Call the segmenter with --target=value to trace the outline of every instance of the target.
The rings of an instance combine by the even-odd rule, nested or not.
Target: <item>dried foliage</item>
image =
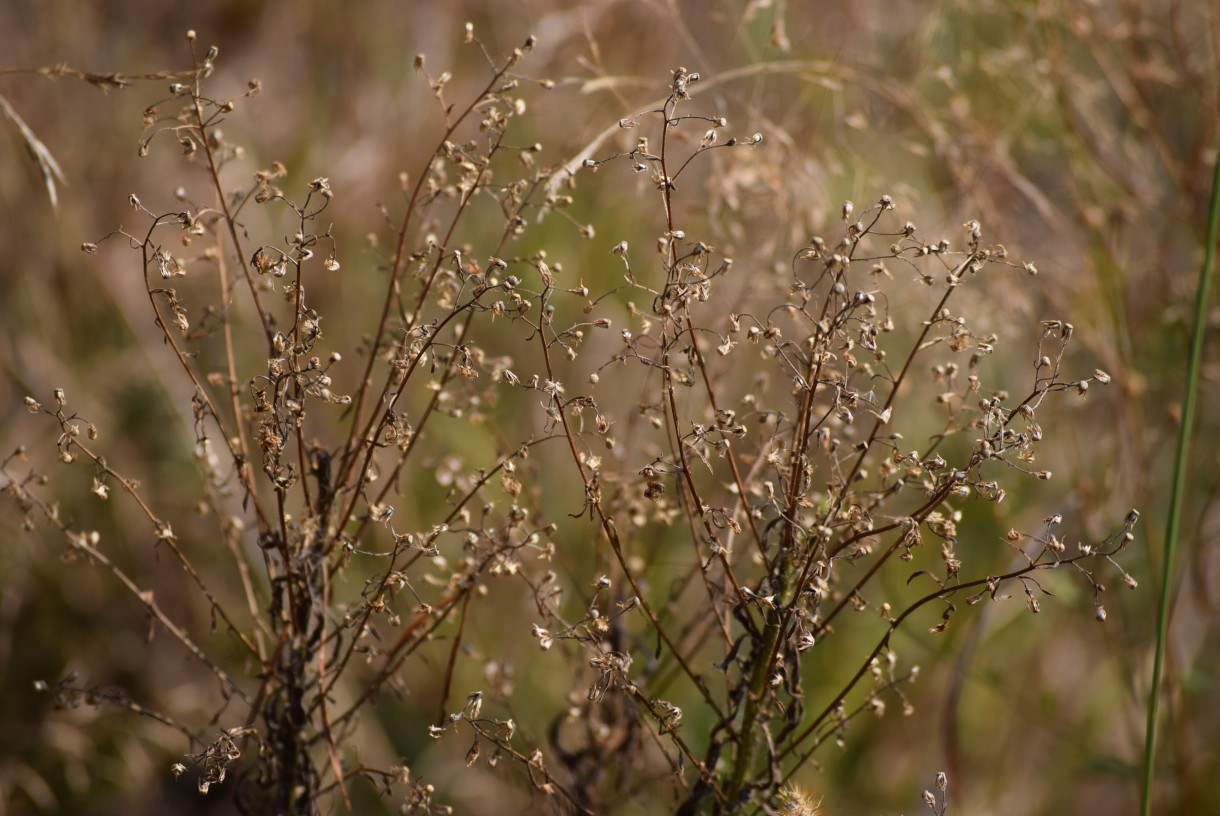
[[[440,134],[422,166],[403,173],[361,249],[334,225],[335,210],[356,207],[329,178],[260,157],[266,146],[231,142],[230,124],[267,100],[257,79],[235,92],[220,51],[189,33],[190,71],[129,77],[53,69],[92,83],[169,89],[144,109],[140,156],[177,152],[182,182],[128,198],[132,220],[80,248],[140,270],[160,366],[172,364],[198,474],[186,513],[115,454],[71,387],[26,397],[62,464],[87,472],[95,499],[128,507],[113,525],[62,512],[55,499],[67,491],[25,447],[3,460],[1,485],[29,529],[60,534],[64,555],[126,591],[131,627],[144,615],[154,647],[185,659],[206,703],[157,711],[130,689],[81,687],[75,674],[41,684],[59,707],[102,706],[153,719],[185,743],[172,770],[210,797],[231,794],[242,813],[311,813],[357,808],[371,796],[402,814],[472,809],[465,787],[546,813],[822,813],[812,769],[829,743],[842,746],[891,709],[921,718],[912,689],[932,642],[978,611],[1017,597],[1034,614],[1056,593],[1082,598],[1104,622],[1107,583],[1138,584],[1123,560],[1139,515],[1134,509],[1095,536],[1097,507],[1081,522],[1056,511],[1008,513],[1010,504],[1053,476],[1043,453],[1057,439],[1060,403],[1090,397],[1113,376],[1074,357],[1072,311],[1038,321],[997,313],[1039,270],[997,241],[1003,207],[986,204],[947,239],[916,226],[918,201],[886,193],[803,217],[781,202],[800,160],[789,133],[775,122],[706,102],[702,92],[731,78],[674,67],[659,99],[633,108],[578,151],[555,154],[530,119],[533,102],[558,84],[530,70],[533,35],[502,56],[468,23],[460,36],[482,63],[434,70],[422,54],[413,60]],[[110,539],[140,540],[187,581],[168,599]],[[636,222],[597,207],[626,187],[637,204]],[[35,153],[53,199],[58,166],[45,146]],[[769,34],[777,50],[791,47],[780,3]],[[947,813],[947,777],[939,773],[927,807]],[[347,295],[350,278],[375,282],[377,296]],[[524,664],[537,668],[526,703],[517,678]],[[28,145],[43,144],[0,96]],[[992,166],[963,159],[960,173]],[[808,223],[818,235],[790,241]]]

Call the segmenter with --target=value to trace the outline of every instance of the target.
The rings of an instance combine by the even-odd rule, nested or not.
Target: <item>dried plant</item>
[[[210,797],[231,788],[243,812],[312,813],[352,804],[359,779],[407,813],[446,813],[456,793],[426,783],[367,736],[383,715],[373,706],[409,695],[440,750],[459,742],[468,774],[522,782],[555,812],[714,812],[819,813],[819,805],[794,781],[827,742],[844,743],[862,716],[915,711],[907,690],[920,668],[899,652],[899,630],[945,633],[968,607],[1020,595],[1033,614],[1057,584],[1080,581],[1102,621],[1107,574],[1136,583],[1115,559],[1133,539],[1134,510],[1101,540],[1082,543],[1056,512],[1035,529],[982,534],[1007,497],[1053,475],[1037,461],[1055,401],[1081,398],[1111,375],[1078,372],[1068,353],[1075,329],[1066,319],[1046,319],[1006,346],[971,316],[997,309],[987,278],[1036,274],[970,219],[957,239],[925,239],[891,195],[843,206],[821,234],[775,258],[716,228],[729,218],[747,236],[750,213],[700,211],[700,189],[729,187],[767,149],[768,137],[700,107],[700,73],[674,69],[665,94],[572,160],[546,163],[546,145],[516,143],[530,95],[555,84],[523,73],[535,39],[496,59],[467,25],[464,39],[488,61],[482,90],[457,100],[451,74],[414,65],[435,96],[443,133],[425,167],[407,177],[370,244],[375,263],[344,247],[327,219],[344,198],[323,175],[301,184],[277,161],[256,172],[219,126],[261,90],[256,80],[230,102],[217,51],[188,38],[194,66],[146,109],[141,154],[177,144],[186,166],[207,178],[207,193],[179,189],[171,211],[128,199],[139,224],[82,245],[91,255],[116,242],[134,249],[160,338],[189,389],[202,514],[211,531],[161,512],[63,390],[25,404],[52,423],[60,462],[88,467],[98,499],[128,501],[140,515],[122,534],[143,538],[188,575],[214,631],[184,625],[111,554],[105,537],[59,512],[37,467],[19,473],[24,451],[3,461],[4,487],[34,526],[61,531],[69,556],[98,567],[143,607],[148,619],[220,687],[212,720],[151,712],[124,692],[77,688],[74,677],[47,686],[64,705],[108,704],[154,718],[185,736],[187,758],[172,767]],[[630,235],[574,215],[581,199],[635,176],[639,203],[661,229]],[[342,276],[375,276],[384,293],[345,319],[350,345],[331,343],[331,304]],[[525,706],[515,703],[513,662],[545,665],[559,694]],[[546,244],[557,222],[590,244],[593,260],[569,260]],[[836,640],[841,669],[829,672],[820,655]],[[945,813],[943,774],[927,805]]]

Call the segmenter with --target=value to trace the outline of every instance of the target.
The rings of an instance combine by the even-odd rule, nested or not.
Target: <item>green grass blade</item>
[[[1143,770],[1141,816],[1150,816],[1152,800],[1158,718],[1163,668],[1171,605],[1171,591],[1174,565],[1194,418],[1197,387],[1199,378],[1212,273],[1220,230],[1220,156],[1215,164],[1204,255],[1196,291],[1196,304],[1188,375],[1179,430],[1165,541],[1152,680],[1148,702]]]

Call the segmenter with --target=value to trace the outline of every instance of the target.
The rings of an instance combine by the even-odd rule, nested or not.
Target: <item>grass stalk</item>
[[[1151,687],[1148,698],[1141,801],[1141,816],[1151,816],[1158,717],[1159,713],[1164,659],[1171,607],[1171,592],[1190,448],[1194,423],[1195,408],[1206,327],[1206,318],[1216,246],[1220,231],[1220,159],[1215,162],[1204,255],[1195,294],[1195,310],[1189,366],[1175,456],[1175,462],[1166,529]]]

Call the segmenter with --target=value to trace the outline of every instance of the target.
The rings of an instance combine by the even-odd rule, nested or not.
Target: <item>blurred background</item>
[[[326,289],[329,346],[351,355],[368,326],[340,316],[367,314],[384,287],[368,234],[385,231],[379,204],[393,205],[435,147],[444,117],[412,59],[424,53],[430,73],[453,72],[447,99],[467,99],[488,80],[487,61],[461,37],[467,20],[496,60],[535,34],[539,42],[520,72],[556,85],[532,90],[510,136],[516,144],[542,143],[539,164],[570,160],[606,129],[664,96],[675,67],[701,72],[696,101],[735,135],[766,134],[764,146],[698,170],[677,201],[684,214],[758,271],[783,266],[811,235],[835,228],[842,201],[871,202],[888,193],[928,239],[943,233],[961,245],[961,224],[970,218],[1040,274],[995,276],[971,288],[969,313],[1006,343],[1001,369],[1017,391],[1029,385],[1039,320],[1064,319],[1077,327],[1068,363],[1084,377],[1096,367],[1114,376],[1110,388],[1058,402],[1040,419],[1056,442],[1043,465],[1057,474],[1051,485],[1026,485],[976,530],[984,538],[1062,512],[1072,539],[1101,538],[1134,506],[1142,511],[1137,543],[1123,562],[1140,589],[1111,588],[1106,624],[1094,622],[1089,595],[1056,574],[1042,615],[1029,615],[1019,600],[970,610],[940,639],[916,627],[902,640],[902,657],[923,669],[909,696],[916,712],[853,724],[842,747],[827,744],[798,778],[832,813],[916,813],[936,771],[950,771],[950,812],[984,814],[1132,812],[1136,805],[1166,495],[1220,114],[1220,8],[1211,0],[789,3],[784,0],[599,0],[588,2],[218,2],[199,4],[9,0],[0,6],[0,92],[13,111],[0,132],[0,456],[26,445],[30,462],[10,462],[9,473],[47,472],[63,518],[103,533],[114,558],[156,592],[165,609],[220,655],[232,650],[151,533],[127,540],[107,533],[143,528],[122,500],[97,501],[88,468],[55,465],[55,426],[26,412],[21,399],[67,388],[69,407],[100,427],[107,459],[138,480],[201,564],[209,561],[208,525],[195,523],[200,479],[192,454],[190,392],[152,324],[138,256],[111,240],[96,257],[78,249],[119,227],[143,228],[126,202],[135,193],[154,212],[175,210],[175,190],[205,191],[206,177],[185,165],[171,142],[137,157],[144,108],[166,96],[166,80],[136,81],[124,90],[8,69],[70,68],[135,76],[190,68],[187,29],[220,52],[209,88],[238,99],[257,78],[262,93],[238,104],[224,134],[247,153],[238,178],[282,160],[292,190],[324,175],[337,193],[330,213],[345,275]],[[112,687],[205,733],[221,697],[162,632],[150,641],[144,613],[104,571],[65,558],[65,543],[45,526],[24,531],[18,505],[5,496],[0,528],[0,813],[230,812],[225,796],[203,798],[167,770],[188,748],[178,733],[110,706],[58,710],[33,684],[78,673],[82,685]],[[1217,345],[1209,343],[1168,664],[1157,813],[1220,812],[1216,743],[1220,586]],[[608,251],[621,238],[647,248],[664,227],[660,210],[639,180],[609,167],[575,194],[571,222],[551,216],[538,229],[551,257],[594,280],[619,274]],[[521,812],[532,805],[522,786],[504,793],[508,770],[461,773],[463,746],[429,742],[421,731],[433,712],[411,713],[412,695],[431,701],[423,676],[403,699],[378,708],[379,731],[359,750],[410,764],[460,813]],[[506,592],[504,611],[513,620],[515,703],[525,712],[561,707],[566,688],[528,636],[528,603]],[[62,169],[54,208],[14,116],[42,141]],[[614,132],[596,155],[633,146],[632,131]],[[554,516],[576,511],[580,497],[568,486]],[[574,225],[592,222],[598,234],[583,240]],[[486,627],[506,626],[485,608]],[[379,806],[367,790],[360,807]]]

